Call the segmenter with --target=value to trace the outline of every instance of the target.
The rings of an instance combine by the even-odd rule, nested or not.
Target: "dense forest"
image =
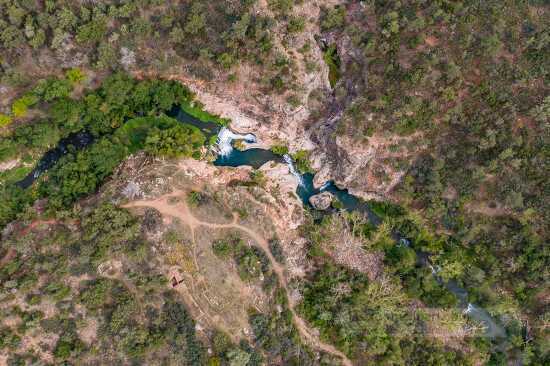
[[[355,364],[412,365],[543,365],[550,362],[548,323],[550,304],[550,197],[548,176],[550,155],[550,8],[545,0],[431,1],[420,0],[384,1],[232,0],[228,1],[172,0],[81,2],[72,1],[0,0],[0,267],[0,348],[9,364],[106,362],[204,365],[337,364],[336,357],[317,351],[298,333],[294,311],[317,330],[321,341],[334,346]],[[389,155],[353,170],[387,184],[397,175],[397,183],[368,205],[380,222],[377,226],[356,213],[340,212],[341,203],[333,201],[330,215],[306,208],[297,231],[306,244],[304,272],[288,284],[297,294],[295,311],[262,250],[233,235],[213,240],[209,248],[220,263],[231,267],[243,283],[260,288],[268,299],[264,308],[247,308],[250,334],[239,342],[220,328],[198,333],[188,302],[178,292],[169,290],[168,280],[155,265],[154,241],[170,245],[170,234],[151,240],[150,233],[163,225],[159,217],[137,216],[118,206],[121,198],[104,188],[115,181],[128,159],[144,155],[148,161],[212,160],[214,141],[201,129],[168,116],[175,105],[201,121],[227,126],[232,121],[209,112],[192,90],[210,87],[214,94],[243,98],[243,111],[253,102],[275,120],[285,111],[308,110],[307,119],[289,120],[296,139],[311,138],[314,152],[325,151],[334,167],[348,162],[346,148],[365,149],[383,139],[398,141],[387,147]],[[467,291],[467,302],[483,308],[503,327],[506,336],[492,339],[459,309],[461,300],[444,285],[450,281]],[[46,153],[77,134],[85,134],[92,142],[81,149],[69,145],[61,158],[26,187],[19,182],[35,172]],[[299,171],[315,173],[316,154],[277,138],[269,148],[277,154],[291,153]],[[60,334],[47,353],[19,352],[26,336]],[[361,248],[357,258],[369,258],[368,269],[340,260],[349,242]],[[265,174],[256,170],[244,181],[230,184],[268,192]],[[122,261],[125,274],[114,277],[97,270],[113,255]],[[284,244],[272,238],[270,254],[286,267]],[[197,210],[207,206],[208,197],[192,190],[187,204]],[[97,334],[93,347],[86,343],[80,330],[90,326]],[[347,181],[359,193],[371,190],[363,180]],[[282,128],[263,115],[262,128]],[[323,74],[326,83],[309,88],[315,76]],[[233,214],[246,221],[245,211],[238,207]]]

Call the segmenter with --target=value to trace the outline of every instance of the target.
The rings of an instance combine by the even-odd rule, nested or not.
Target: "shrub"
[[[45,101],[50,102],[56,99],[67,97],[70,93],[72,89],[71,85],[69,81],[64,79],[50,78],[48,79],[44,79],[39,81],[36,87],[34,88],[33,93]]]
[[[19,344],[21,340],[19,336],[9,328],[4,328],[0,329],[0,349],[8,348],[13,349],[15,349]]]
[[[8,115],[7,115],[0,113],[0,128],[4,127],[8,125],[12,122],[12,118]]]
[[[38,98],[30,94],[23,96],[15,101],[12,105],[12,113],[14,117],[18,118],[25,117],[27,114],[28,108],[33,105],[38,101]]]
[[[201,193],[197,191],[192,191],[188,193],[187,198],[187,202],[190,206],[195,207],[199,206],[204,200],[205,199]]]
[[[302,32],[305,28],[305,19],[302,17],[292,17],[289,21],[287,27],[287,29],[289,33],[297,33]]]
[[[157,128],[152,129],[149,133],[145,141],[145,150],[153,155],[173,157],[200,157],[200,149],[204,144],[206,139],[203,133],[195,127],[189,125],[179,124],[165,130],[161,130]]]
[[[302,173],[312,173],[313,171],[309,163],[309,156],[310,152],[306,150],[300,150],[293,154],[292,156],[295,161],[297,169]]]
[[[271,146],[270,150],[275,154],[283,156],[282,155],[288,154],[289,151],[287,146],[285,145],[279,144],[281,145],[275,145]]]
[[[337,6],[332,9],[327,10],[323,15],[321,19],[321,30],[326,31],[331,30],[335,28],[339,28],[343,26],[345,22],[346,13],[346,9],[342,6]]]
[[[226,259],[233,255],[234,248],[234,244],[231,242],[226,240],[221,239],[214,241],[212,244],[212,249],[215,255],[219,257],[219,258]]]
[[[269,240],[269,248],[271,253],[277,262],[281,263],[282,265],[285,261],[285,258],[282,247],[279,240],[277,238],[273,238]]]
[[[325,62],[329,68],[329,81],[330,85],[334,88],[334,87],[341,76],[340,73],[340,63],[341,63],[336,46],[335,44],[332,44],[324,51],[323,58]]]
[[[85,75],[80,68],[70,68],[72,69],[67,70],[65,74],[67,79],[68,80],[73,84],[78,84],[84,80],[85,79]]]
[[[88,282],[87,286],[82,290],[79,297],[79,301],[84,304],[84,305],[88,310],[93,311],[100,309],[103,305],[108,299],[111,288],[111,284],[110,280],[106,279],[99,279],[92,281]]]

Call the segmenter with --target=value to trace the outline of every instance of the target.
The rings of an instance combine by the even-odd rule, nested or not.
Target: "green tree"
[[[12,122],[12,118],[8,115],[7,115],[0,113],[0,128],[8,125]]]
[[[31,94],[27,94],[16,100],[14,102],[12,105],[12,112],[13,116],[17,118],[24,117],[27,115],[28,108],[34,105],[38,101],[37,97]]]
[[[82,82],[85,78],[86,77],[82,70],[79,68],[75,67],[68,70],[67,70],[65,74],[67,79],[68,80],[73,84],[78,84]]]

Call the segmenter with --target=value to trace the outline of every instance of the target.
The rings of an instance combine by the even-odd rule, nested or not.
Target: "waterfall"
[[[429,268],[430,268],[433,275],[436,275],[440,270],[441,272],[441,270],[440,266],[435,266],[435,267],[430,263],[428,263]]]
[[[400,246],[409,247],[410,245],[410,241],[405,238],[401,238],[399,241],[398,245]],[[432,268],[432,273],[434,273],[433,269]]]
[[[329,181],[326,182],[320,187],[319,192],[323,192],[325,190],[330,186],[331,182]]]
[[[475,308],[473,304],[469,303],[468,302],[467,308],[462,312],[465,314],[470,314],[473,310],[474,312]]]
[[[301,186],[303,185],[303,179],[301,175],[296,169],[293,162],[292,158],[287,154],[284,154],[283,157],[288,166],[290,173],[296,177],[298,181],[298,185]]]
[[[223,127],[220,131],[217,138],[217,145],[218,151],[220,156],[225,157],[229,155],[233,149],[232,145],[232,141],[235,140],[240,139],[244,140],[249,143],[253,143],[256,142],[256,137],[252,134],[239,134],[232,132],[229,128]]]

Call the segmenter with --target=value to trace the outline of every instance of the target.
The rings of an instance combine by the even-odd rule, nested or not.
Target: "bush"
[[[154,155],[172,157],[189,157],[200,158],[200,149],[205,143],[206,139],[204,135],[198,128],[189,125],[179,124],[165,130],[154,128],[149,132],[144,145],[146,151]]]
[[[46,102],[50,102],[56,99],[68,97],[70,93],[72,88],[70,82],[65,79],[50,78],[48,79],[44,79],[39,81],[37,85],[33,91],[34,95],[39,97]]]
[[[90,311],[96,311],[103,307],[103,305],[107,302],[111,288],[111,281],[107,279],[99,279],[88,282],[83,290],[81,290],[79,297],[79,301]]]
[[[12,105],[12,113],[14,117],[18,118],[25,117],[27,114],[28,108],[33,105],[37,103],[38,99],[38,98],[33,95],[29,94],[28,94],[16,100]]]
[[[201,192],[196,191],[192,191],[188,193],[187,198],[187,202],[190,206],[195,207],[199,206],[205,199]]]
[[[296,167],[300,173],[313,173],[313,171],[310,165],[309,160],[310,151],[304,150],[300,150],[293,154],[292,157],[296,163]]]
[[[219,257],[219,258],[226,259],[232,256],[234,251],[234,244],[230,241],[219,239],[221,240],[217,240],[212,243],[212,249],[215,255]]]
[[[275,154],[283,156],[282,155],[288,154],[289,150],[287,146],[282,144],[280,145],[275,145],[271,146],[270,150]]]
[[[0,328],[0,349],[4,349],[7,348],[12,349],[16,349],[19,345],[21,340],[19,336],[9,328]]]
[[[8,125],[12,122],[12,118],[10,116],[0,113],[0,128],[4,127]]]
[[[335,44],[332,44],[324,51],[323,58],[329,69],[329,81],[330,85],[334,88],[334,87],[341,76],[340,73],[340,59],[338,55],[337,49]]]
[[[269,240],[269,248],[271,253],[277,262],[284,264],[285,260],[285,258],[283,250],[279,240],[277,238],[273,238]]]
[[[70,68],[72,69],[67,70],[65,74],[67,79],[68,80],[73,84],[78,84],[84,80],[85,79],[85,75],[80,68]]]
[[[331,30],[335,28],[339,28],[343,26],[345,22],[346,10],[344,6],[337,6],[333,8],[325,11],[321,18],[321,28],[323,31],[327,31]]]

